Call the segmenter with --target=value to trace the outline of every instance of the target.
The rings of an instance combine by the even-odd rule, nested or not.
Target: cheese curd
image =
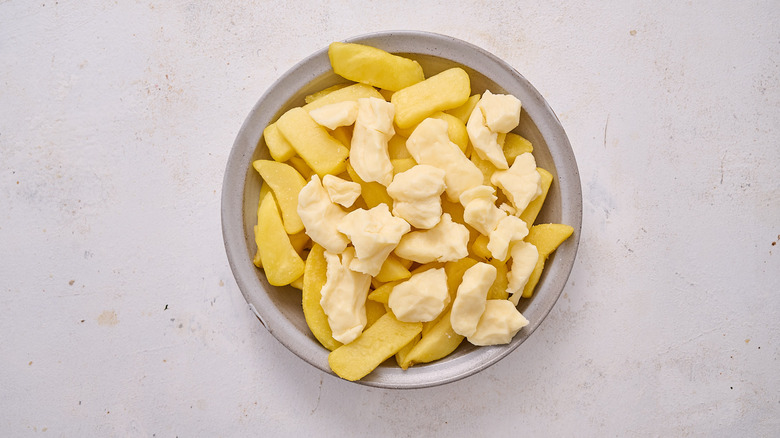
[[[393,287],[388,300],[388,305],[398,320],[405,322],[426,322],[434,319],[441,314],[450,301],[447,285],[447,278],[444,268],[434,268],[413,275],[407,280]]]
[[[521,112],[521,101],[512,95],[506,94],[494,94],[486,90],[477,106],[481,109],[486,125],[492,132],[501,133],[508,133],[518,126]]]
[[[510,243],[521,240],[527,236],[529,231],[525,222],[516,216],[506,216],[499,222],[497,227],[489,235],[489,241],[486,248],[491,252],[493,257],[499,260],[506,260]]]
[[[357,99],[358,111],[352,137],[350,151],[350,164],[361,179],[366,182],[378,182],[385,186],[389,185],[393,178],[393,168],[388,151],[388,142],[395,132],[393,127],[394,109],[393,104],[378,98],[370,97]]]
[[[444,213],[437,225],[428,230],[414,231],[403,236],[395,249],[395,254],[402,258],[420,263],[456,261],[468,255],[468,248],[469,230],[463,225],[452,221],[450,214]]]
[[[465,271],[453,302],[450,319],[453,330],[458,334],[467,337],[472,336],[476,330],[481,316],[485,309],[487,294],[497,275],[496,267],[486,263],[480,262]]]
[[[445,189],[444,171],[431,165],[420,164],[396,175],[391,183],[387,188],[387,192],[393,199],[393,214],[404,219],[415,228],[429,229],[438,224],[442,213],[441,196]]]
[[[512,246],[511,253],[511,258],[512,264],[507,276],[508,281],[507,292],[512,295],[508,298],[514,305],[518,304],[524,288],[530,277],[535,267],[539,257],[538,249],[532,244],[528,242],[521,241],[516,243]]]
[[[468,118],[467,125],[467,133],[476,153],[481,159],[489,161],[499,170],[509,169],[508,163],[499,139],[499,134],[508,133],[518,125],[521,109],[521,102],[513,96],[502,94],[493,94],[487,89]]]
[[[508,214],[495,206],[496,197],[494,188],[490,186],[481,185],[465,191],[460,197],[460,201],[464,208],[464,221],[473,227],[482,234],[487,236],[497,227],[499,222],[503,218]]]
[[[322,297],[319,303],[328,318],[328,323],[332,331],[333,338],[342,343],[347,344],[359,336],[367,323],[365,304],[371,280],[371,276],[351,270],[349,266],[355,255],[354,248],[349,247],[341,256],[326,251],[324,255],[327,263],[326,274],[326,281],[321,290]]]
[[[521,214],[532,200],[542,193],[541,184],[541,177],[536,169],[536,163],[532,153],[523,153],[516,158],[512,166],[507,171],[495,171],[491,177],[491,182],[499,187],[507,197],[517,212],[517,214]]]
[[[417,126],[409,137],[406,143],[407,150],[418,164],[426,164],[436,167],[445,171],[445,189],[448,199],[453,202],[458,202],[460,195],[465,191],[471,188],[482,184],[483,178],[482,172],[467,158],[456,144],[450,141],[447,131],[448,125],[446,121],[432,118],[427,118]]]
[[[475,331],[471,336],[467,337],[468,341],[475,345],[480,346],[503,344],[509,343],[518,331],[523,327],[530,323],[517,309],[510,301],[501,299],[502,300],[486,300],[485,309],[480,318]]]
[[[347,214],[337,205],[332,202],[318,175],[314,174],[311,179],[301,190],[298,196],[298,202],[297,211],[304,225],[305,233],[314,241],[331,253],[342,253],[349,242],[346,236],[338,231],[338,227],[342,220]]]
[[[337,227],[338,231],[348,236],[355,248],[356,256],[350,263],[350,269],[373,276],[377,275],[390,252],[397,246],[403,235],[409,232],[411,228],[406,221],[391,214],[387,205],[382,203],[369,210],[358,209],[345,215]]]
[[[323,106],[310,111],[309,114],[315,122],[331,130],[333,130],[341,126],[348,126],[355,123],[358,113],[358,103],[355,101],[344,101]]]
[[[326,190],[331,201],[347,208],[354,204],[355,200],[361,195],[361,188],[359,184],[354,182],[345,180],[336,176],[328,174],[322,178],[322,185]]]

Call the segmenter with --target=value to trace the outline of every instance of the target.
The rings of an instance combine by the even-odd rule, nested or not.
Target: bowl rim
[[[441,57],[481,72],[488,66],[501,74],[503,80],[521,92],[523,107],[545,140],[554,162],[561,196],[561,222],[573,226],[574,232],[553,254],[537,287],[534,302],[538,309],[533,320],[508,344],[478,348],[444,369],[434,369],[430,372],[409,372],[425,368],[419,367],[400,372],[388,372],[383,377],[373,373],[353,383],[381,388],[400,389],[431,387],[453,382],[478,373],[499,361],[517,348],[536,330],[552,309],[563,291],[574,265],[582,226],[582,192],[578,168],[570,142],[555,112],[531,83],[508,63],[480,47],[453,37],[431,32],[402,30],[374,32],[351,37],[342,41],[371,45],[395,53],[408,53]],[[257,147],[257,123],[264,128],[279,111],[279,106],[260,116],[264,101],[282,98],[282,102],[320,74],[325,60],[330,67],[326,47],[316,51],[294,65],[272,83],[253,106],[239,130],[229,155],[223,180],[221,203],[222,234],[229,265],[236,281],[249,306],[260,322],[276,339],[297,356],[325,373],[335,376],[327,364],[327,351],[313,338],[299,332],[265,293],[251,295],[250,291],[265,290],[256,275],[256,268],[247,253],[243,210],[247,170]],[[302,82],[301,86],[289,92],[286,86]],[[302,72],[302,67],[312,65],[318,67],[309,72]],[[312,342],[324,352],[311,348]],[[549,275],[553,265],[556,275]],[[495,77],[483,74],[498,83]],[[559,163],[566,173],[560,173]]]

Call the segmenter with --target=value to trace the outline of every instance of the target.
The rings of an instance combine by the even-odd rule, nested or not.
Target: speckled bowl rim
[[[526,111],[544,139],[555,167],[553,184],[560,190],[560,222],[574,227],[574,235],[561,245],[549,260],[535,294],[523,313],[531,322],[519,332],[510,344],[478,348],[440,366],[420,366],[404,371],[399,368],[380,368],[356,383],[376,387],[398,389],[430,387],[456,381],[484,370],[512,352],[536,330],[560,297],[573,267],[579,242],[582,218],[582,194],[578,169],[571,145],[557,116],[539,92],[516,70],[494,55],[470,43],[445,35],[416,31],[385,31],[356,36],[344,41],[371,45],[395,53],[430,55],[447,59],[480,72],[508,92],[520,98]],[[253,107],[239,131],[229,156],[223,181],[221,213],[223,237],[229,263],[237,283],[252,310],[271,334],[297,356],[326,373],[334,375],[327,362],[327,351],[309,334],[301,332],[271,300],[265,288],[273,286],[261,283],[247,247],[249,239],[244,213],[247,173],[264,127],[278,116],[279,109],[292,99],[293,94],[330,69],[327,47],[316,52],[291,68],[272,84]]]

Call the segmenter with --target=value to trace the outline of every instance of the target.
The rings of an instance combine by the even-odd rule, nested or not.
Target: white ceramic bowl
[[[552,308],[563,290],[574,263],[581,228],[582,200],[579,174],[570,143],[556,115],[536,89],[521,75],[506,63],[482,49],[458,39],[437,34],[413,31],[375,33],[351,38],[346,41],[366,44],[415,59],[422,65],[427,77],[456,65],[465,68],[471,79],[472,93],[482,93],[486,88],[495,93],[508,93],[520,98],[523,108],[520,123],[515,131],[531,141],[538,166],[549,170],[554,176],[553,184],[536,223],[564,223],[574,227],[574,233],[549,259],[533,298],[521,300],[519,309],[530,322],[507,346],[475,347],[465,341],[452,355],[433,363],[415,366],[405,371],[391,364],[382,365],[358,383],[387,388],[413,388],[434,386],[458,380],[481,371],[512,352],[536,329]],[[271,157],[262,137],[263,129],[288,109],[302,105],[305,95],[344,81],[332,72],[325,47],[293,67],[279,78],[256,103],[239,131],[228,160],[222,191],[222,224],[224,241],[230,265],[238,285],[254,313],[270,333],[297,356],[325,372],[332,374],[327,361],[328,351],[318,343],[307,327],[301,307],[301,292],[291,287],[276,287],[269,285],[263,272],[251,263],[257,247],[253,237],[261,180],[251,164],[254,160]]]

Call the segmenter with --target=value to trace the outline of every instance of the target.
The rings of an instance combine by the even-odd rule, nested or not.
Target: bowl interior
[[[424,69],[426,77],[455,66],[464,67],[471,79],[472,95],[488,89],[494,93],[511,93],[523,102],[520,124],[514,131],[532,142],[537,165],[550,171],[554,177],[553,184],[536,223],[567,223],[575,228],[575,234],[561,246],[548,261],[533,298],[521,300],[518,309],[532,322],[519,332],[510,344],[490,347],[475,347],[465,341],[452,355],[433,363],[415,366],[405,371],[395,366],[393,357],[359,383],[380,387],[405,388],[432,386],[456,380],[485,368],[510,352],[526,339],[551,309],[562,290],[574,261],[581,222],[581,194],[576,164],[567,138],[555,115],[538,92],[516,71],[490,54],[470,44],[445,36],[416,32],[393,32],[365,36],[347,40],[370,45],[417,60]],[[263,129],[287,110],[304,104],[304,97],[329,86],[347,81],[331,72],[327,51],[323,49],[296,65],[274,84],[258,102],[250,113],[240,131],[230,156],[223,189],[223,231],[230,264],[242,292],[264,326],[281,342],[303,359],[324,371],[332,374],[327,363],[327,352],[310,333],[301,310],[301,292],[289,286],[277,287],[269,285],[263,272],[251,263],[256,250],[253,228],[257,220],[257,210],[261,179],[250,163],[257,159],[271,159],[261,133]]]

